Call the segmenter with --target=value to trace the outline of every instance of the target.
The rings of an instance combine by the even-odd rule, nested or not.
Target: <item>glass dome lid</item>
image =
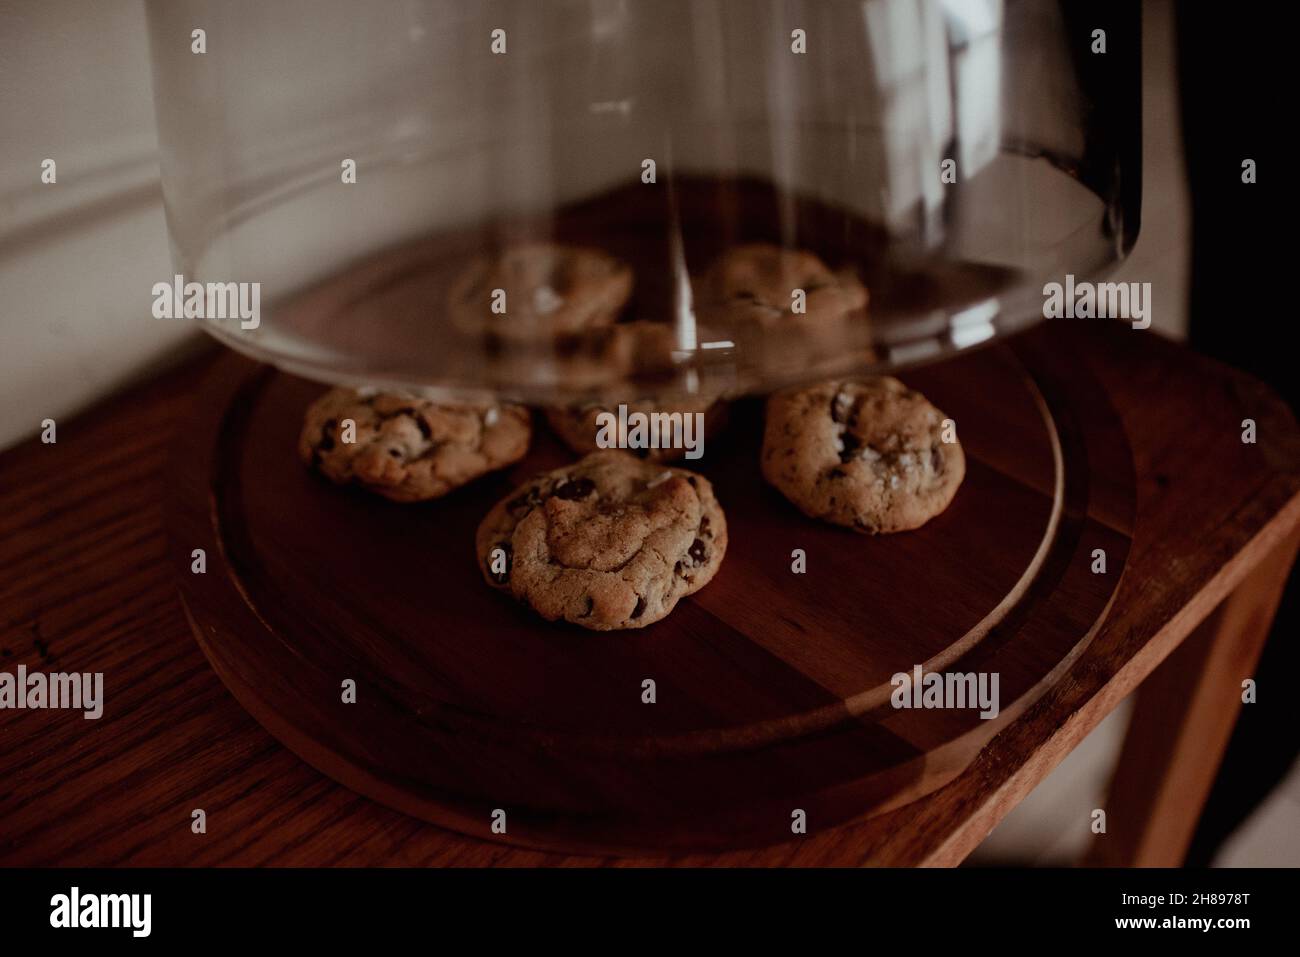
[[[225,315],[203,315],[205,328],[233,348],[315,379],[451,395],[490,392],[533,401],[654,393],[737,394],[830,374],[888,370],[978,345],[1043,317],[1045,283],[1096,276],[1124,257],[1137,235],[1139,200],[1140,83],[1136,5],[983,0],[510,0],[476,3],[422,0],[358,6],[338,0],[267,5],[251,0],[149,0],[163,178],[179,302],[188,288],[248,291]]]

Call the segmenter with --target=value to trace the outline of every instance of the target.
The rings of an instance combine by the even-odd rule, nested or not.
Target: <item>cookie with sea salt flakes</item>
[[[451,285],[447,305],[453,324],[465,334],[493,336],[504,342],[534,344],[578,336],[612,324],[630,297],[634,281],[630,265],[598,249],[554,243],[534,242],[509,247],[499,253],[478,256]],[[504,292],[504,312],[493,312],[495,290]]]
[[[944,442],[944,415],[923,396],[892,377],[858,380],[838,380],[778,392],[768,399],[761,465],[764,477],[808,516],[873,534],[916,529],[949,506],[964,476],[966,459],[958,441]]]
[[[537,476],[497,504],[479,526],[476,543],[479,565],[489,586],[509,591],[548,620],[562,619],[595,631],[644,627],[667,616],[681,598],[703,588],[719,569],[727,547],[726,521],[708,480],[691,472],[647,462],[617,449],[594,452],[575,464]]]
[[[438,498],[488,472],[513,464],[526,454],[531,437],[531,414],[522,406],[499,404],[449,404],[385,393],[366,394],[337,387],[317,399],[307,410],[298,448],[302,460],[335,483],[356,483],[397,502],[411,502]],[[355,424],[351,431],[346,428],[345,419]]]

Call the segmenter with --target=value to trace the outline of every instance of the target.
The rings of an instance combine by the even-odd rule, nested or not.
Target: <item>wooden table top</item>
[[[163,513],[170,453],[210,354],[58,426],[58,444],[25,443],[0,455],[0,668],[106,672],[112,705],[98,722],[73,711],[0,711],[0,865],[478,865],[592,864],[602,860],[497,845],[454,834],[383,807],[332,782],[287,751],[242,710],[211,670],[190,633],[167,558]],[[1048,693],[990,743],[968,769],[940,791],[884,815],[757,850],[618,862],[757,865],[878,864],[956,864],[1261,561],[1300,525],[1300,434],[1288,409],[1258,382],[1156,337],[1114,322],[1049,323],[1027,334],[1038,348],[1061,349],[1086,364],[1112,397],[1133,451],[1138,490],[1133,546],[1109,616],[1091,644]],[[1242,420],[1255,420],[1258,442],[1241,443]],[[206,811],[207,833],[191,832],[191,811]]]

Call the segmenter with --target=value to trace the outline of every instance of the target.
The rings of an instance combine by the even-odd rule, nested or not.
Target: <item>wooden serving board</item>
[[[1129,551],[1134,499],[1133,469],[1126,438],[1103,392],[1066,357],[1018,339],[902,376],[956,420],[969,463],[966,479],[950,509],[918,531],[874,538],[809,520],[763,482],[757,469],[762,403],[741,400],[696,467],[711,479],[727,515],[731,544],[716,580],[660,622],[638,631],[597,633],[549,622],[483,585],[476,565],[473,531],[491,505],[532,473],[573,460],[539,420],[533,447],[525,461],[432,503],[400,506],[355,489],[333,487],[301,466],[294,449],[303,411],[322,387],[231,355],[217,364],[176,453],[168,529],[185,605],[200,647],[235,696],[272,734],[321,771],[378,801],[469,835],[567,851],[613,852],[753,846],[789,840],[796,808],[817,828],[888,810],[944,785],[1080,654],[1104,616]],[[1001,713],[990,721],[969,710],[897,710],[890,704],[891,676],[920,664],[928,670],[998,673]],[[190,572],[194,548],[207,551],[207,573]],[[807,573],[792,572],[793,550],[806,553]],[[643,680],[655,681],[656,703],[642,703]],[[346,679],[356,681],[357,703],[342,701]],[[1095,549],[1105,550],[1106,572],[1093,573]],[[497,809],[505,811],[505,834],[490,827]]]

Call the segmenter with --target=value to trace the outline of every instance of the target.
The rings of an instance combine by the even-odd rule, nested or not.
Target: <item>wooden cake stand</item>
[[[436,502],[407,507],[326,483],[299,464],[293,448],[304,408],[320,387],[224,353],[161,379],[72,424],[60,423],[58,446],[25,445],[3,455],[0,574],[10,615],[0,640],[11,664],[58,657],[58,668],[106,672],[108,709],[89,735],[80,716],[26,711],[9,723],[0,755],[4,863],[553,863],[599,859],[728,864],[955,864],[1094,726],[1167,657],[1141,698],[1111,801],[1124,803],[1096,856],[1114,863],[1176,863],[1187,843],[1294,554],[1300,509],[1300,438],[1287,408],[1248,377],[1116,323],[1050,323],[1007,342],[902,376],[956,420],[970,467],[952,507],[917,532],[871,538],[807,520],[759,478],[760,404],[742,401],[697,468],[712,479],[729,520],[730,550],[716,579],[662,622],[636,632],[596,633],[545,622],[480,581],[472,533],[489,506],[528,474],[572,460],[541,424],[527,460]],[[893,708],[890,677],[914,668],[998,675],[1000,712]],[[206,809],[209,833],[189,832],[190,809]],[[206,550],[206,573],[191,573],[193,549]],[[1244,418],[1255,420],[1257,443],[1242,443]],[[806,553],[806,573],[791,570],[796,548]],[[655,681],[655,703],[642,702],[645,680]],[[211,669],[186,636],[186,616]]]
[[[403,507],[360,490],[334,488],[305,469],[295,454],[304,409],[322,388],[232,355],[214,369],[180,455],[172,540],[186,606],[203,650],[233,694],[278,739],[337,781],[393,807],[476,837],[600,853],[763,845],[789,838],[800,814],[823,827],[897,806],[946,784],[1056,680],[1086,647],[1111,600],[1130,546],[1134,493],[1130,451],[1113,408],[1087,371],[1052,352],[1021,344],[981,350],[905,377],[955,420],[969,461],[967,478],[950,510],[914,533],[872,538],[809,520],[764,484],[758,472],[763,404],[743,401],[694,467],[710,477],[728,518],[730,549],[716,580],[664,620],[641,630],[603,634],[545,621],[482,584],[474,553],[474,530],[491,505],[532,474],[574,460],[540,425],[531,454],[513,469],[433,502]],[[997,676],[998,708],[897,709],[891,677],[929,670]],[[198,547],[214,557],[206,574],[192,574],[189,556]],[[342,701],[346,679],[356,682],[356,704]],[[654,681],[654,703],[642,699],[645,680]]]

